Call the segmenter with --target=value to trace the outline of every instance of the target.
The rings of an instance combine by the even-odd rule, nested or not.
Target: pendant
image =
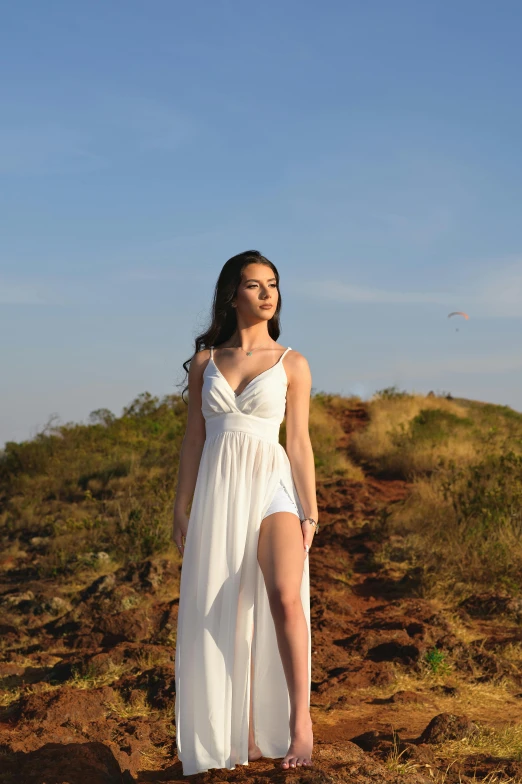
[[[252,351],[248,351],[246,352],[249,357],[252,353]]]

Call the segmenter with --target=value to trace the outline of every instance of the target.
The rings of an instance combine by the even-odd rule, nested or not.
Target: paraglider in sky
[[[448,318],[453,317],[451,316],[459,315],[463,316],[466,320],[469,320],[469,315],[464,312],[460,311],[456,311],[449,314],[448,313]],[[459,331],[457,327],[456,331]]]
[[[461,315],[467,320],[469,319],[469,315],[464,312],[460,311],[456,311],[451,313],[448,315],[448,318],[455,315]]]

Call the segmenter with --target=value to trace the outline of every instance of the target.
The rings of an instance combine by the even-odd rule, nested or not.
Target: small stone
[[[470,720],[467,716],[461,715],[455,715],[448,713],[441,713],[433,718],[419,737],[419,742],[424,743],[442,743],[451,740],[461,740],[470,736],[478,731],[477,725]]]
[[[32,601],[34,598],[34,592],[28,590],[24,592],[19,592],[7,595],[2,598],[2,604],[8,608],[17,607],[22,603]]]

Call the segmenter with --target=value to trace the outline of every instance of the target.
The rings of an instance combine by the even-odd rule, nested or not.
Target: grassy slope
[[[385,525],[407,536],[407,559],[423,568],[426,593],[453,592],[456,596],[478,588],[503,588],[518,594],[522,562],[522,415],[507,407],[444,397],[411,395],[388,388],[363,405],[358,399],[318,393],[311,400],[310,427],[318,481],[337,477],[364,483],[365,473],[405,479],[411,483],[411,492],[404,503],[393,505]],[[107,410],[92,412],[89,425],[68,424],[46,430],[30,441],[8,444],[0,458],[0,529],[4,553],[15,553],[36,536],[43,539],[41,553],[32,566],[38,576],[61,577],[93,564],[97,553],[105,552],[118,564],[168,549],[178,458],[186,424],[186,405],[176,394],[159,399],[145,393],[132,402],[118,419]],[[356,404],[367,407],[368,425],[351,435],[347,449],[340,449],[342,413]],[[280,440],[285,443],[284,422]]]

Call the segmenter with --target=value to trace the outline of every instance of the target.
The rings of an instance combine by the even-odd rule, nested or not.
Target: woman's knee
[[[302,611],[302,606],[300,592],[296,590],[274,588],[269,595],[269,599],[272,612],[277,614],[285,618],[291,618],[299,615]]]

